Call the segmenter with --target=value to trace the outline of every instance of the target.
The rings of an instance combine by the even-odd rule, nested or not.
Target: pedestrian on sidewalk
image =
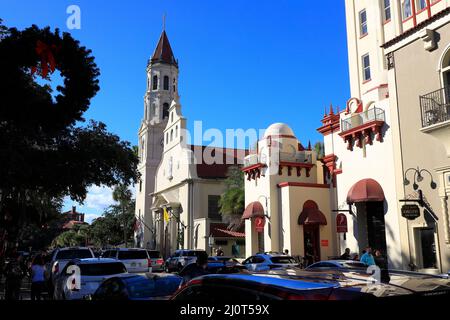
[[[376,264],[380,269],[381,282],[388,283],[390,282],[390,278],[388,268],[388,264],[387,260],[382,253],[381,250],[376,250],[374,259]]]
[[[45,270],[44,261],[41,255],[38,255],[34,260],[31,267],[31,300],[41,300],[41,295],[45,285]]]
[[[367,247],[364,254],[361,256],[360,261],[361,262],[365,263],[368,267],[369,266],[375,265],[375,261],[373,255],[372,256],[372,251],[371,247]]]
[[[5,270],[6,279],[5,284],[5,300],[20,300],[20,290],[23,276],[24,276],[21,264],[21,258],[16,249],[13,249],[9,256],[9,258]]]

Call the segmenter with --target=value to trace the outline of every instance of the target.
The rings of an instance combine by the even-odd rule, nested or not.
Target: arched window
[[[176,126],[175,131],[175,139],[178,135],[178,126]]]
[[[171,116],[171,122],[173,122],[173,115],[174,113],[172,111]]]
[[[441,74],[443,87],[449,87],[450,85],[450,47],[448,48],[442,60],[441,70]]]
[[[173,78],[173,92],[177,91],[176,90],[176,80],[177,79]]]
[[[169,117],[169,105],[168,103],[164,103],[163,106],[163,119],[165,119]]]
[[[152,85],[153,90],[157,90],[158,88],[158,77],[159,76],[155,75],[153,77],[153,87]]]
[[[164,80],[163,85],[164,90],[169,90],[169,78],[168,76],[164,76]]]
[[[173,139],[173,128],[170,133],[170,141],[174,140]]]
[[[167,131],[166,136],[166,145],[169,141],[169,134]]]

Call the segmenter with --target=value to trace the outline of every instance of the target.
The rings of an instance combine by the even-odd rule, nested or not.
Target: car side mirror
[[[85,295],[83,296],[83,300],[93,300],[93,297],[90,293],[89,295]]]

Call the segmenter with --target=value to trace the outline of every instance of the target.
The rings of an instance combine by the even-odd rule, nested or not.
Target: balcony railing
[[[448,86],[435,91],[422,96],[420,96],[421,113],[422,121],[422,127],[427,127],[436,124],[444,122],[450,120],[450,86]]]
[[[261,162],[258,154],[252,154],[245,157],[244,162],[244,167],[247,167],[258,164]]]
[[[278,159],[274,156],[273,160],[277,160],[283,162],[312,163],[312,156],[310,153],[300,152],[296,152],[295,154],[284,152],[279,152],[279,156]],[[248,156],[247,156],[244,161],[244,167],[248,167],[254,165],[262,163],[266,163],[266,155],[260,156],[257,154],[253,154]]]
[[[385,121],[385,113],[383,109],[377,108],[373,108],[366,111],[361,112],[341,121],[341,131],[344,132],[360,126],[367,123],[375,121]]]
[[[279,155],[279,161],[286,162],[294,162],[307,163],[311,163],[312,161],[312,155],[304,152],[296,152],[295,154],[286,152],[280,152]]]

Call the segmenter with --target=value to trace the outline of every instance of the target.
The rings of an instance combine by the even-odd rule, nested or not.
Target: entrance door
[[[385,255],[387,254],[386,239],[385,230],[384,207],[383,202],[367,202],[366,205],[367,225],[367,229],[368,245],[374,250],[381,250],[382,254]]]
[[[309,225],[303,225],[304,237],[304,257],[305,255],[307,266],[315,262],[320,261],[320,233],[318,224],[311,224]]]

